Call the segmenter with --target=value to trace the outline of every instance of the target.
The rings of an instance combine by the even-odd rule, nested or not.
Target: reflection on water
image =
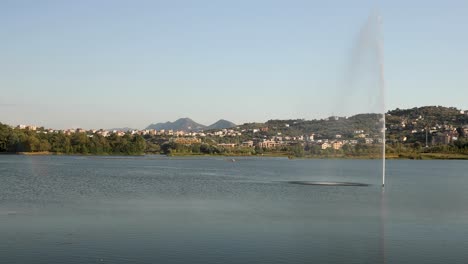
[[[340,182],[320,181],[290,181],[287,183],[293,184],[306,185],[325,186],[348,186],[359,187],[357,186],[363,187],[370,186],[370,184],[353,182]]]
[[[1,156],[0,162],[0,255],[4,263],[352,263],[451,263],[461,263],[468,258],[468,226],[466,161],[389,161],[388,184],[383,194],[380,186],[380,162],[368,160],[293,160],[274,158],[236,158],[236,162],[228,162],[222,158],[170,158],[154,156],[138,157],[119,157]],[[292,184],[286,182],[345,182],[370,184],[366,187],[352,186],[324,186]]]

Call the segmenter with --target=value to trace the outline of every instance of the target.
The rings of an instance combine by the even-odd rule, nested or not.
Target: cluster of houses
[[[364,134],[364,130],[354,131],[356,135],[354,139],[343,139],[343,136],[339,134],[335,135],[335,139],[315,139],[315,134],[298,136],[297,137],[285,136],[272,136],[271,138],[254,141],[243,142],[241,146],[256,146],[268,149],[297,144],[299,143],[304,146],[305,144],[314,145],[318,145],[323,150],[331,148],[332,149],[337,150],[341,149],[344,145],[355,145],[359,143],[359,138],[362,138],[362,142],[366,144],[375,144],[383,142],[382,138],[370,138],[368,134]]]
[[[94,135],[99,135],[107,137],[113,134],[120,136],[127,134],[135,135],[164,136],[169,137],[171,141],[181,144],[187,145],[201,143],[203,138],[208,137],[214,138],[219,137],[242,138],[250,140],[234,143],[222,143],[216,144],[220,147],[226,148],[245,147],[249,148],[258,147],[268,149],[300,144],[304,146],[307,145],[315,145],[324,150],[329,149],[339,150],[345,145],[355,145],[359,143],[370,144],[382,144],[382,138],[376,137],[372,137],[363,130],[355,130],[352,138],[344,138],[344,136],[337,134],[331,139],[325,139],[319,135],[316,140],[316,134],[294,136],[290,135],[284,135],[278,131],[274,136],[265,136],[269,133],[261,133],[264,132],[269,132],[269,127],[265,127],[244,129],[239,127],[224,129],[191,132],[175,130],[157,130],[151,129],[122,131],[124,130],[107,130],[103,129],[95,130],[75,129],[57,130],[40,128],[33,125],[20,125],[16,128],[34,131],[37,133],[62,133],[69,135],[76,133],[86,133],[90,138]],[[392,124],[387,127],[388,133],[404,132],[398,140],[404,143],[407,141],[407,135],[419,133],[423,133],[431,135],[431,144],[449,144],[461,137],[456,127],[448,124],[438,124],[431,126],[420,127],[424,119],[420,116],[413,120],[404,119],[398,124]],[[465,136],[468,135],[468,125],[464,125],[462,129]],[[290,127],[286,123],[284,127]],[[237,140],[226,140],[232,142]]]
[[[97,134],[106,137],[112,134],[116,134],[118,136],[124,136],[125,134],[138,135],[144,136],[145,135],[155,136],[158,135],[163,136],[186,137],[205,137],[209,136],[220,137],[228,137],[241,136],[242,132],[232,129],[222,129],[218,131],[210,132],[190,132],[179,130],[157,130],[153,129],[135,130],[107,130],[103,129],[95,130],[97,129],[86,130],[81,128],[73,129],[58,130],[48,129],[39,129],[39,127],[32,125],[19,125],[15,128],[33,131],[46,134],[49,133],[57,133],[61,132],[67,135],[70,135],[76,133],[85,133],[89,135]]]
[[[409,134],[424,134],[428,137],[430,136],[431,139],[429,143],[433,145],[444,144],[448,144],[452,143],[457,140],[461,136],[457,127],[447,123],[441,124],[435,124],[427,125],[424,119],[421,115],[416,118],[412,119],[405,118],[398,124],[393,124],[389,126],[389,131],[397,133],[400,132],[404,132],[399,141],[406,142]],[[468,125],[465,125],[460,128],[465,136],[468,135]],[[468,116],[468,111],[460,111],[460,114],[464,114]]]
[[[251,148],[258,147],[268,149],[276,148],[300,143],[301,145],[310,144],[318,145],[323,149],[331,148],[337,150],[341,149],[343,145],[349,144],[354,145],[358,143],[358,139],[342,139],[342,135],[335,135],[335,139],[331,140],[327,139],[314,139],[315,134],[295,136],[283,135],[278,132],[276,136],[266,137],[255,137],[258,132],[268,132],[268,127],[248,129],[233,128],[229,129],[221,129],[213,131],[206,131],[192,132],[169,130],[156,130],[152,129],[123,131],[121,130],[106,130],[102,129],[96,130],[86,130],[81,128],[75,129],[58,130],[38,128],[37,126],[27,125],[20,125],[16,128],[34,131],[38,133],[63,133],[67,135],[71,135],[75,133],[86,133],[90,138],[94,135],[99,135],[107,137],[113,134],[120,136],[127,134],[136,135],[165,136],[169,136],[171,141],[181,144],[188,145],[201,143],[203,137],[239,137],[243,135],[251,135],[253,139],[238,143],[222,143],[216,144],[220,147],[226,148],[245,147]],[[366,144],[381,143],[382,139],[371,139],[368,134],[364,134],[364,130],[357,130],[355,133],[357,138],[363,138]]]
[[[303,146],[306,144],[316,145],[320,146],[322,150],[328,149],[330,148],[336,150],[341,149],[344,145],[348,144],[350,145],[354,145],[358,144],[358,140],[321,140],[305,142],[297,141],[278,141],[270,139],[265,139],[261,140],[251,140],[243,142],[239,144],[231,143],[221,143],[216,145],[226,148],[245,147],[253,147],[258,146],[256,147],[267,149],[271,149],[286,146],[295,145],[299,143]],[[365,144],[371,144],[379,142],[381,143],[383,141],[380,139],[369,139]]]

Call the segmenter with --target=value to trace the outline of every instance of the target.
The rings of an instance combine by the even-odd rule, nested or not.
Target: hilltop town
[[[233,127],[215,128],[201,125],[187,118],[180,122],[197,124],[197,129],[185,128],[181,130],[148,128],[140,130],[113,130],[99,129],[95,130],[75,129],[56,130],[32,125],[21,125],[14,127],[3,125],[0,129],[0,152],[10,152],[84,154],[112,154],[123,155],[144,154],[191,155],[209,154],[224,155],[281,155],[295,157],[380,157],[382,147],[382,114],[359,114],[349,117],[333,116],[325,119],[315,120],[270,120],[264,123],[247,123],[239,126],[224,120],[222,124]],[[451,107],[429,106],[403,110],[399,109],[388,111],[386,115],[386,156],[409,158],[436,157],[436,154],[447,154],[441,158],[451,155],[458,158],[468,155],[468,112]],[[167,127],[170,122],[162,124]]]

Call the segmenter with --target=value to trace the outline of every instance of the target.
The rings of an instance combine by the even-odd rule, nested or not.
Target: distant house
[[[242,146],[245,147],[253,147],[254,143],[251,139],[250,141],[248,141],[242,142]]]
[[[432,144],[445,144],[443,145],[449,144],[458,139],[458,133],[457,133],[453,131],[448,131],[450,132],[445,132],[441,133],[441,132],[435,134],[432,138]]]
[[[110,136],[109,135],[109,131],[101,130],[99,131],[98,131],[95,133],[104,137]]]
[[[176,131],[174,134],[177,136],[184,136],[185,134],[185,132],[183,131]]]
[[[343,142],[339,141],[334,142],[332,144],[332,148],[336,150],[338,150],[342,148],[343,144]]]
[[[448,133],[440,133],[440,132],[433,135],[432,139],[432,143],[433,145],[438,144],[449,144],[451,140],[450,135],[449,137]]]
[[[314,141],[314,138],[315,134],[311,134],[308,138],[310,141]]]
[[[263,140],[265,141],[258,142],[257,145],[258,147],[265,148],[274,148],[278,146],[280,144],[272,140]]]
[[[321,149],[324,150],[331,147],[332,145],[327,142],[323,142],[325,143],[321,144]]]

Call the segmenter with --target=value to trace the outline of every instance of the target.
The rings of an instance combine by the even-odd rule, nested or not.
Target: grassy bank
[[[466,154],[452,153],[405,153],[403,154],[387,154],[386,158],[389,159],[407,159],[428,160],[433,160],[437,159],[444,160],[468,160],[468,155]]]
[[[180,152],[178,153],[172,153],[166,156],[173,157],[208,157],[212,156],[227,157],[280,157],[294,159],[298,158],[305,159],[364,159],[369,160],[376,159],[380,159],[381,157],[377,155],[353,155],[339,154],[317,155],[313,155],[295,156],[288,152],[268,152],[260,154],[245,154],[233,153],[211,154],[185,153]],[[402,154],[387,154],[385,159],[402,159],[425,160],[468,160],[468,154],[450,153],[404,153]],[[21,155],[34,156],[49,155],[94,156],[143,156],[144,154],[129,155],[127,154],[110,154],[106,153],[98,154],[77,154],[79,153],[68,154],[64,153],[43,151],[44,152],[34,152],[0,153],[0,154]],[[155,155],[161,155],[160,153]],[[145,154],[148,155],[153,155],[151,154]]]
[[[43,156],[54,155],[75,156],[143,156],[146,154],[135,154],[115,153],[89,153],[85,154],[79,153],[69,153],[55,152],[43,151],[41,152],[26,152],[6,153],[1,153],[4,154],[16,155],[35,156]]]
[[[232,157],[280,157],[294,159],[357,159],[370,160],[381,159],[381,155],[364,155],[366,154],[358,155],[335,154],[323,155],[313,155],[295,156],[288,152],[265,152],[267,153],[253,155],[251,154],[237,154],[233,153],[215,154],[206,154],[184,153],[173,153],[167,156],[182,157],[197,157],[204,156],[208,157],[211,156]],[[387,154],[386,157],[387,160],[393,159],[410,160],[420,160],[443,159],[450,160],[454,159],[459,160],[468,160],[468,155],[461,154],[443,153],[405,153],[403,154]]]
[[[18,152],[15,154],[22,155],[34,156],[45,155],[61,155],[61,153],[52,152],[46,151],[43,151],[39,152]]]
[[[421,158],[424,159],[433,159],[452,160],[468,160],[468,155],[464,154],[452,153],[421,153]]]

